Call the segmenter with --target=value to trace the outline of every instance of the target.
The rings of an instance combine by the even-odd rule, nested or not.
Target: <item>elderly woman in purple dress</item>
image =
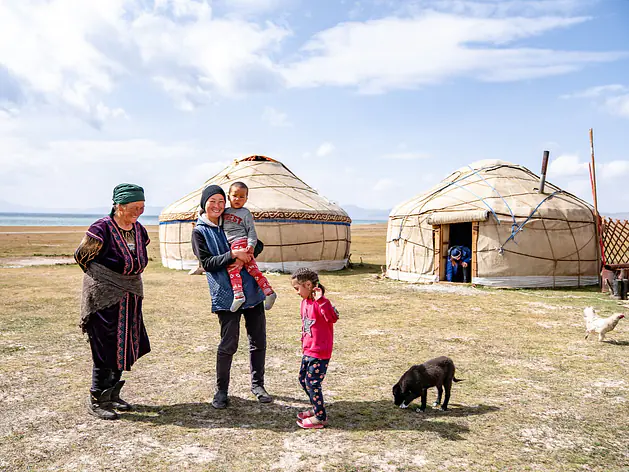
[[[89,413],[101,419],[117,419],[119,415],[113,410],[126,411],[132,409],[131,405],[120,398],[120,391],[125,381],[120,379],[123,371],[130,370],[135,361],[150,351],[149,339],[145,329],[142,314],[143,286],[141,275],[148,262],[147,247],[150,241],[147,231],[137,220],[144,211],[144,193],[143,188],[132,184],[120,184],[113,190],[113,207],[109,216],[100,219],[91,225],[74,255],[76,261],[84,272],[81,308],[81,329],[88,335],[93,361],[92,382],[88,404]]]

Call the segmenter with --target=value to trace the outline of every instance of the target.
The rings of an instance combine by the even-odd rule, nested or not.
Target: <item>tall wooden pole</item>
[[[597,219],[598,217],[597,192],[596,185],[596,178],[595,161],[594,152],[593,133],[593,129],[590,127],[589,132],[591,152],[591,178],[592,182],[593,202],[594,207]]]
[[[604,264],[605,262],[604,248],[603,244],[601,228],[601,219],[598,211],[597,194],[596,175],[594,151],[593,133],[593,129],[589,128],[589,133],[591,152],[590,175],[593,199],[594,213],[596,224],[596,241],[598,256],[597,267],[599,278],[599,286],[601,281],[600,277],[602,268],[601,263]]]

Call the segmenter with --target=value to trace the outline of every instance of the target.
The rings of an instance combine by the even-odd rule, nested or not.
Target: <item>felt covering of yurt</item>
[[[340,270],[347,265],[351,241],[350,225],[351,220],[346,212],[338,205],[329,201],[301,180],[279,161],[263,156],[251,156],[234,162],[219,173],[205,182],[201,187],[164,208],[159,217],[160,252],[163,266],[176,269],[190,269],[198,266],[198,262],[192,250],[191,233],[197,219],[201,192],[209,184],[219,184],[227,194],[231,183],[238,181],[244,182],[249,188],[248,200],[245,206],[253,213],[258,238],[264,243],[264,250],[256,259],[261,270],[275,270],[283,272],[291,272],[303,266],[319,270]]]
[[[525,167],[498,160],[477,162],[457,170],[431,189],[396,206],[389,215],[386,249],[387,278],[412,282],[435,282],[443,279],[448,247],[448,232],[455,223],[471,223],[471,283],[499,287],[554,287],[594,285],[598,283],[598,255],[594,212],[591,206],[577,197],[547,182],[542,193],[538,192],[540,178]]]

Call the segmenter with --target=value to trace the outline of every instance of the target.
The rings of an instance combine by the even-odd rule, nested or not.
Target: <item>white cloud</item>
[[[587,0],[486,0],[479,1],[466,0],[412,0],[404,6],[402,11],[413,13],[429,8],[438,11],[453,13],[464,16],[496,17],[515,16],[533,17],[552,14],[565,15],[572,14],[586,6]]]
[[[409,160],[426,159],[430,157],[427,153],[413,152],[399,152],[397,153],[392,153],[386,154],[382,156],[383,159],[398,160]]]
[[[125,110],[107,103],[119,84],[131,76],[136,81],[153,81],[174,99],[176,106],[184,110],[193,110],[219,96],[235,97],[251,91],[268,91],[279,87],[352,86],[365,93],[378,93],[393,89],[414,88],[458,77],[470,77],[486,81],[512,81],[566,73],[580,69],[591,63],[610,61],[623,57],[624,53],[612,52],[559,51],[510,45],[514,42],[583,23],[588,17],[570,16],[576,2],[569,0],[546,2],[490,2],[474,3],[455,1],[414,2],[404,15],[363,22],[346,22],[316,34],[302,47],[302,56],[282,57],[281,45],[292,32],[288,27],[231,15],[231,11],[268,12],[295,3],[291,0],[226,0],[213,4],[208,0],[47,0],[23,0],[0,3],[0,82],[5,74],[10,97],[0,95],[0,103],[20,100],[19,106],[43,103],[77,114],[97,126],[109,119],[125,116]],[[607,105],[620,114],[626,114],[625,100],[615,99]],[[219,5],[229,13],[218,18]],[[523,11],[537,16],[521,16]]]
[[[564,154],[549,163],[548,174],[548,178],[553,181],[558,180],[562,183],[562,186],[573,193],[581,195],[587,195],[586,189],[590,189],[589,174],[589,161],[582,163],[577,155],[568,154]],[[596,163],[596,172],[597,180],[612,180],[629,176],[629,160],[615,160],[608,162],[602,162],[600,161]]]
[[[198,188],[206,181],[210,179],[220,172],[226,167],[230,165],[233,161],[225,160],[219,160],[221,161],[206,162],[193,166],[184,173],[183,180],[187,183],[188,192]]]
[[[232,155],[219,150],[211,150],[199,143],[148,139],[120,139],[40,140],[35,136],[29,136],[28,122],[17,118],[9,118],[0,111],[0,199],[27,206],[38,207],[51,207],[84,208],[108,205],[113,186],[123,181],[135,182],[145,187],[150,205],[166,204],[179,198],[198,186],[222,168]],[[69,199],[67,191],[77,186],[81,186],[81,200]],[[218,156],[213,162],[208,162],[207,155]],[[46,189],[41,192],[33,192],[34,188]],[[186,166],[181,164],[185,158]]]
[[[193,111],[200,105],[210,101],[211,97],[211,92],[198,85],[186,83],[176,78],[170,77],[156,76],[152,79],[157,84],[172,97],[177,108],[184,111]]]
[[[280,111],[272,107],[266,107],[261,118],[270,125],[274,127],[291,127],[292,123],[288,119],[287,114]]]
[[[223,0],[222,3],[228,8],[233,11],[248,13],[261,13],[276,10],[288,3],[291,0]]]
[[[117,18],[124,13],[123,0],[96,0],[89,2],[74,0],[43,2],[25,0],[18,2],[0,2],[0,65],[4,65],[25,93],[53,104],[70,107],[85,116],[100,118],[109,115],[107,107],[98,98],[111,91],[115,78],[126,72],[124,66],[109,57],[87,40],[88,34],[97,37],[99,33],[117,29]]]
[[[607,98],[604,103],[605,108],[611,113],[618,116],[629,118],[629,94],[621,95]]]
[[[188,90],[198,87],[200,96],[213,92],[231,96],[249,91],[266,90],[281,84],[282,78],[268,55],[275,51],[282,39],[289,34],[288,30],[268,23],[261,27],[254,23],[236,19],[212,18],[209,12],[190,21],[176,21],[169,17],[151,12],[143,12],[131,23],[133,38],[145,66],[150,70],[163,71],[162,76],[188,86]]]
[[[335,147],[333,143],[329,142],[323,142],[318,148],[315,154],[319,157],[324,157],[330,155],[335,149]]]
[[[596,86],[574,93],[562,95],[560,98],[567,99],[580,98],[587,99],[591,99],[593,103],[600,108],[613,115],[629,118],[629,87],[619,84],[610,84],[606,85]]]
[[[265,90],[280,85],[283,79],[269,56],[290,32],[269,22],[262,25],[237,19],[213,18],[209,0],[157,0],[152,4],[138,0],[51,0],[44,2],[37,0],[0,2],[0,73],[5,68],[21,94],[25,94],[29,103],[45,103],[69,110],[97,125],[109,118],[123,115],[123,110],[112,109],[105,103],[108,96],[124,77],[152,79],[174,98],[179,108],[192,109],[207,101],[213,93],[233,96],[245,91]]]
[[[353,20],[354,19],[358,18],[364,11],[364,5],[359,1],[354,1],[352,6],[348,12],[348,17]]]
[[[608,163],[602,163],[596,167],[598,172],[598,168],[600,168],[599,174],[601,178],[608,179],[623,178],[629,175],[629,161],[625,160],[616,160]]]
[[[561,51],[518,46],[508,47],[514,41],[537,36],[559,29],[570,27],[588,21],[587,17],[544,17],[528,18],[522,17],[488,18],[456,15],[423,10],[421,14],[410,18],[392,17],[364,22],[347,22],[318,33],[302,48],[303,59],[288,66],[285,73],[289,85],[293,87],[312,87],[325,85],[357,87],[362,93],[379,93],[398,88],[414,88],[424,85],[438,83],[453,77],[470,77],[485,81],[513,81],[562,74],[578,70],[591,63],[612,61],[624,57],[625,53],[609,52]]]
[[[555,176],[575,176],[588,172],[588,162],[580,162],[578,155],[567,154],[563,154],[550,162],[547,173],[548,177],[551,179]]]
[[[385,192],[393,188],[397,185],[395,181],[391,179],[387,178],[383,178],[383,179],[378,180],[373,187],[373,190],[377,192]]]
[[[561,187],[562,189],[587,201],[590,202],[592,197],[591,186],[589,179],[573,179],[565,182]]]
[[[611,84],[609,85],[595,86],[575,93],[563,95],[559,97],[563,99],[580,98],[596,98],[609,93],[614,93],[628,91],[629,89],[622,85],[618,84]]]

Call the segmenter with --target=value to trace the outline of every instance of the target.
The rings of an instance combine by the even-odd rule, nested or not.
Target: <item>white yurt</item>
[[[412,282],[435,282],[445,280],[445,268],[448,248],[455,245],[467,246],[472,250],[471,271],[472,283],[500,287],[554,287],[596,285],[598,281],[598,255],[594,212],[591,205],[547,182],[539,194],[540,178],[527,168],[504,161],[493,160],[477,162],[459,169],[429,190],[395,207],[389,217],[386,248],[387,278]]]
[[[256,259],[261,270],[275,270],[283,272],[291,272],[302,265],[317,270],[341,270],[347,265],[351,241],[350,225],[351,220],[346,212],[339,206],[322,196],[296,176],[280,162],[264,156],[251,156],[236,161],[206,182],[199,188],[164,208],[159,217],[160,252],[164,266],[175,269],[190,269],[198,266],[198,262],[192,250],[191,233],[197,220],[201,191],[209,184],[219,184],[227,193],[231,184],[237,181],[243,181],[249,188],[249,197],[246,207],[253,213],[258,237],[264,244],[264,250]]]

